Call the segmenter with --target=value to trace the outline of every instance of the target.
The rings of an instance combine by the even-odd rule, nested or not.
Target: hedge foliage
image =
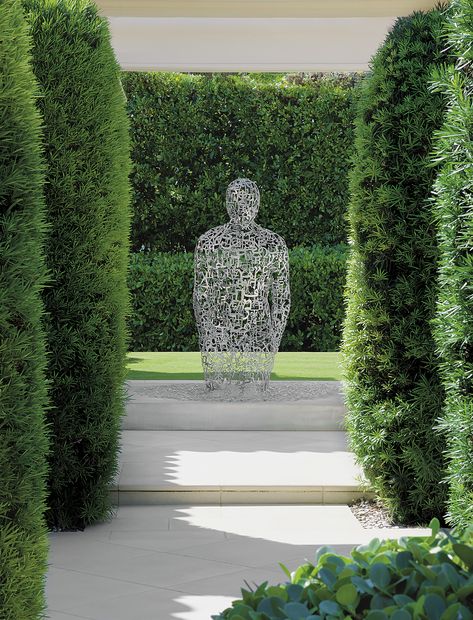
[[[129,284],[133,309],[130,319],[131,342],[130,351],[189,351],[198,350],[198,340],[192,306],[193,270],[193,253],[158,253],[132,253],[129,274]],[[328,248],[317,247],[309,248],[296,248],[290,251],[291,310],[280,350],[329,351],[338,350],[343,314],[343,288],[345,283],[346,261],[346,245],[339,245]]]
[[[86,525],[107,518],[111,512],[108,488],[116,473],[121,417],[124,412],[124,388],[126,345],[125,316],[128,305],[126,282],[129,240],[129,207],[128,188],[129,156],[128,124],[119,70],[111,47],[107,21],[98,15],[95,5],[85,0],[24,0],[34,40],[34,68],[42,90],[40,106],[44,118],[47,165],[46,204],[52,228],[47,247],[47,261],[53,280],[43,296],[50,316],[47,328],[51,359],[48,370],[51,381],[53,444],[49,482],[48,524],[57,528],[82,528]]]
[[[42,326],[43,306],[40,292],[47,278],[43,253],[44,234],[46,230],[43,198],[44,166],[41,152],[40,119],[35,106],[37,88],[30,64],[30,39],[20,3],[15,0],[0,0],[0,356],[0,615],[3,620],[35,620],[42,617],[45,609],[44,588],[48,546],[43,512],[45,508],[48,440],[44,411],[47,407],[46,360],[44,334]]]
[[[473,526],[462,535],[458,532],[447,534],[439,530],[439,520],[433,520],[431,536],[403,537],[398,540],[373,540],[366,545],[356,547],[349,557],[338,555],[329,546],[317,549],[315,565],[309,561],[297,568],[292,574],[283,566],[289,581],[277,586],[269,586],[267,582],[252,590],[242,589],[242,598],[233,602],[232,606],[213,618],[215,620],[333,620],[349,618],[353,620],[473,620]]]
[[[438,223],[440,252],[439,275],[439,296],[435,326],[435,335],[442,361],[441,373],[446,392],[446,402],[440,428],[447,438],[449,501],[448,519],[451,523],[465,526],[473,521],[473,46],[473,5],[470,0],[454,0],[451,5],[448,27],[449,44],[458,60],[457,65],[438,77],[437,89],[448,94],[448,111],[444,126],[437,136],[436,157],[441,167],[435,186],[435,211]]]
[[[436,303],[436,274],[438,250],[429,197],[436,172],[430,161],[434,131],[440,127],[444,116],[444,97],[429,90],[431,71],[445,59],[440,34],[445,17],[438,9],[398,19],[372,61],[372,73],[364,83],[359,102],[356,125],[356,157],[351,180],[351,201],[349,207],[351,247],[347,280],[347,315],[344,328],[343,347],[348,414],[347,422],[352,447],[369,480],[396,518],[406,522],[426,521],[445,512],[445,485],[438,484],[444,475],[444,439],[433,428],[442,406],[444,395],[440,380],[431,323]]]
[[[260,223],[283,236],[288,246],[321,244],[330,245],[346,241],[346,207],[348,199],[348,173],[353,142],[353,80],[320,79],[313,83],[264,82],[241,76],[128,73],[123,76],[131,124],[133,171],[131,177],[133,192],[132,250],[193,251],[198,237],[208,229],[226,221],[225,190],[230,181],[238,177],[249,177],[258,183],[261,193]]]

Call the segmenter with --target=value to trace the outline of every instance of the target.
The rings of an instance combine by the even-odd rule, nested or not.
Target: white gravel
[[[407,527],[405,524],[397,523],[391,520],[385,507],[377,500],[371,500],[361,499],[353,503],[349,506],[354,515],[365,529],[374,528],[400,528]]]

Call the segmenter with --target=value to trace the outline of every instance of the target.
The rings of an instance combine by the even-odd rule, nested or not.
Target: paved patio
[[[209,620],[211,615],[224,609],[239,592],[245,581],[258,584],[266,580],[276,584],[286,580],[277,563],[282,561],[292,570],[306,558],[313,559],[316,548],[322,545],[333,545],[340,553],[347,553],[354,545],[365,543],[373,537],[388,537],[423,532],[428,530],[367,530],[362,528],[347,506],[288,506],[121,506],[112,521],[88,528],[83,532],[51,533],[50,566],[47,583],[49,607],[48,617],[52,620]]]
[[[208,620],[229,605],[246,583],[283,582],[287,579],[277,563],[282,562],[292,570],[307,558],[312,559],[318,546],[332,545],[342,554],[374,537],[400,536],[417,530],[365,530],[346,505],[353,499],[367,494],[360,485],[361,473],[349,451],[343,425],[345,411],[338,381],[309,387],[314,393],[304,400],[292,395],[286,402],[238,403],[193,401],[162,393],[170,382],[128,382],[130,397],[121,435],[120,470],[110,492],[116,507],[115,519],[79,532],[51,533],[50,566],[47,583],[50,620]],[[194,382],[179,382],[188,389]]]

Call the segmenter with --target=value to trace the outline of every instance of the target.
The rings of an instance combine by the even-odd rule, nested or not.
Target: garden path
[[[400,529],[364,529],[346,503],[367,493],[360,486],[361,475],[348,448],[343,427],[344,407],[338,382],[306,386],[313,398],[295,398],[292,382],[292,398],[244,403],[201,402],[186,398],[193,384],[189,382],[179,398],[169,398],[169,382],[137,381],[128,383],[130,398],[123,423],[119,471],[110,492],[116,506],[114,519],[79,532],[51,532],[50,566],[46,583],[50,620],[206,620],[229,605],[245,583],[282,582],[286,579],[277,562],[283,562],[291,571],[306,559],[313,559],[317,546],[330,545],[343,554],[372,538],[398,536],[421,531]]]

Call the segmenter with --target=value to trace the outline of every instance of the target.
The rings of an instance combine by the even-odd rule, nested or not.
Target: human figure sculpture
[[[253,383],[263,391],[267,389],[276,354],[284,331],[290,307],[289,269],[287,248],[283,239],[277,234],[258,225],[254,221],[259,209],[260,195],[257,184],[248,179],[237,179],[228,186],[226,194],[226,206],[230,219],[228,223],[209,230],[199,238],[195,251],[193,305],[198,331],[205,381],[208,389],[212,390],[226,383],[242,385]]]

